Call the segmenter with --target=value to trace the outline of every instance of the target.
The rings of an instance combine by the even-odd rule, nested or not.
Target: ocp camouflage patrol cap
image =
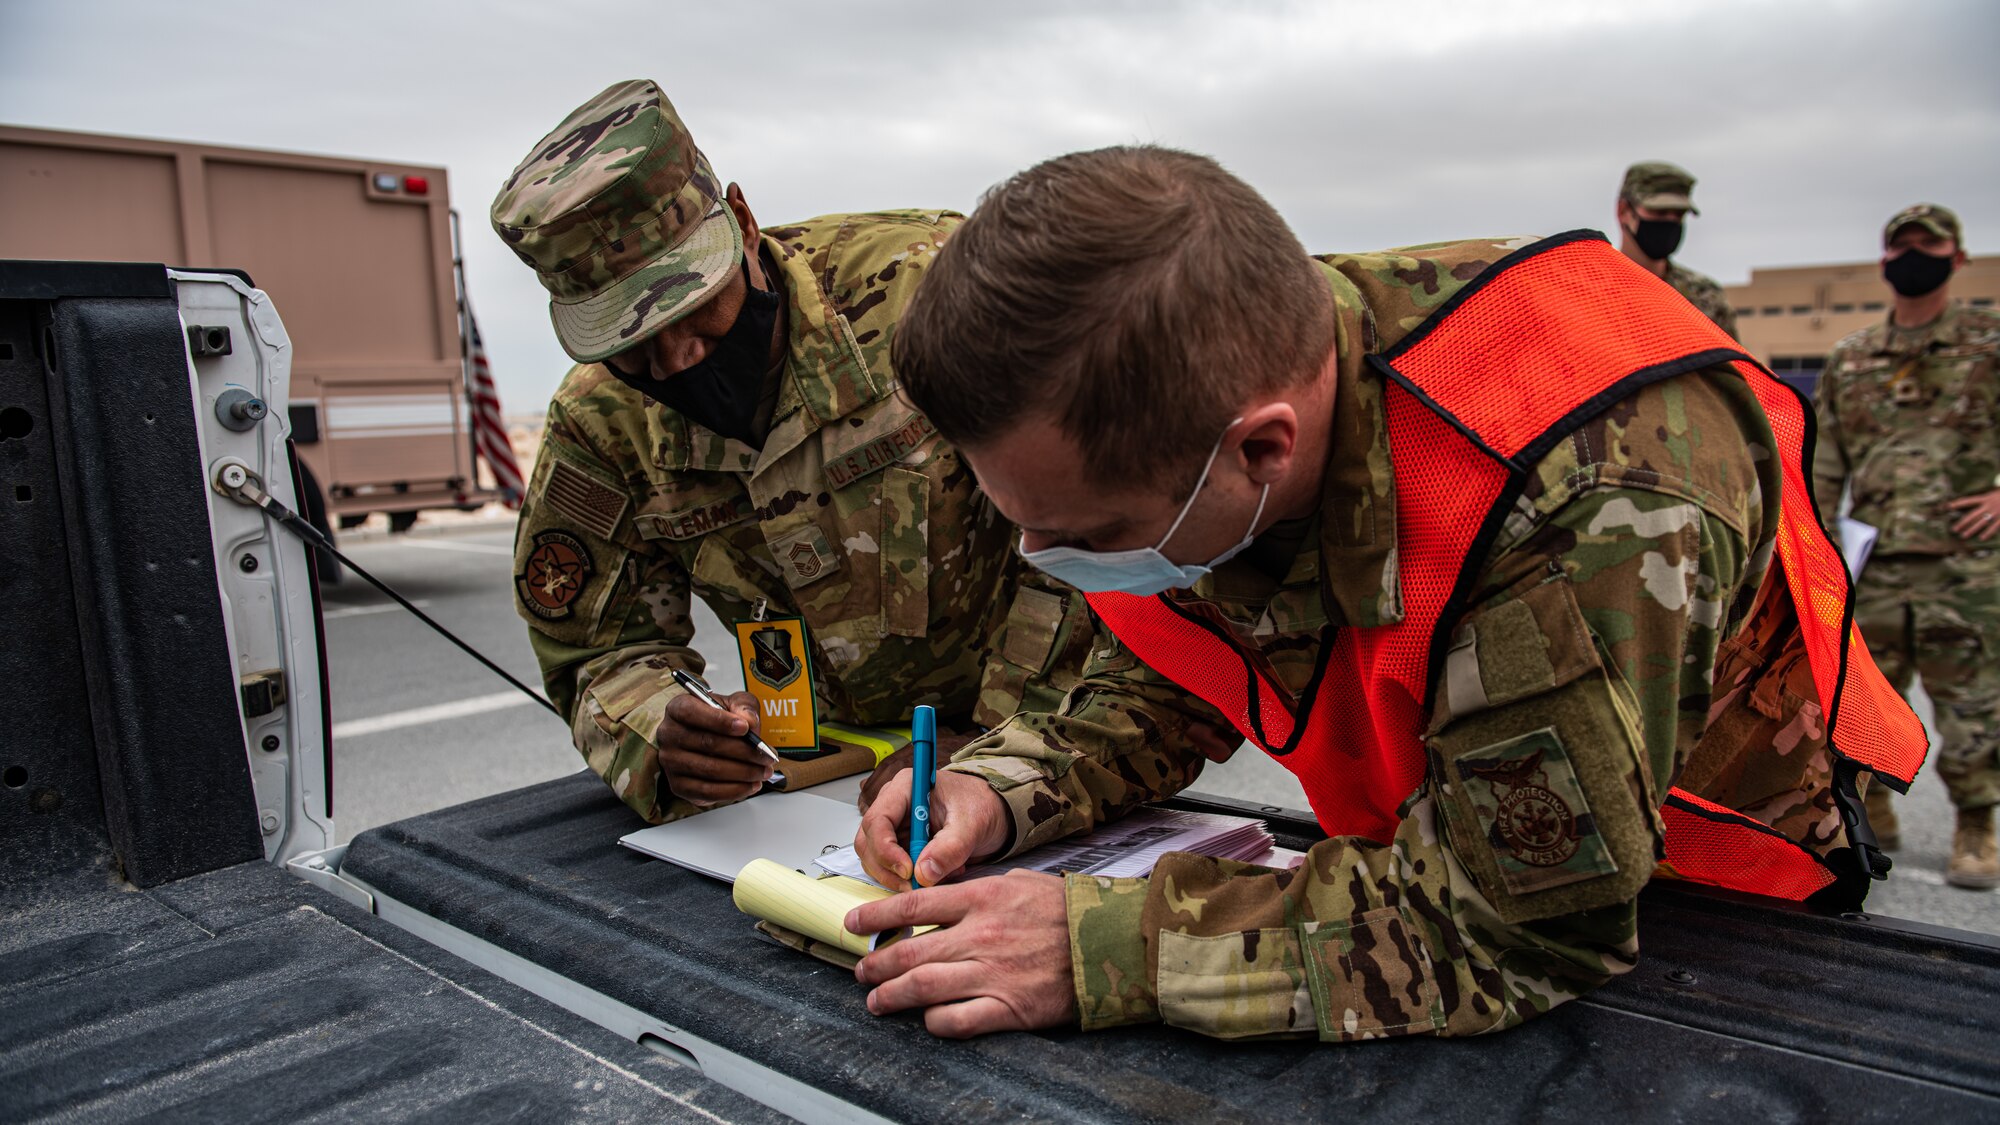
[[[1633,164],[1626,171],[1621,189],[1621,197],[1637,206],[1662,210],[1680,210],[1699,215],[1699,211],[1692,202],[1691,194],[1696,181],[1685,169],[1669,162],[1653,161]]]
[[[504,183],[490,210],[492,226],[551,293],[550,314],[563,349],[578,362],[596,362],[632,346],[691,311],[733,274],[743,254],[742,235],[713,172],[668,99],[654,82],[632,79],[612,86],[573,112],[527,155]]]
[[[1921,203],[1903,209],[1889,220],[1883,231],[1883,243],[1886,248],[1898,230],[1906,226],[1914,224],[1940,237],[1948,238],[1962,246],[1963,242],[1961,223],[1955,213],[1941,205]]]

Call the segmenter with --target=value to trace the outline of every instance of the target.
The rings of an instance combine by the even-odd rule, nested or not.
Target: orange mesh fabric
[[[1392,360],[1396,369],[1505,458],[1513,458],[1549,428],[1632,373],[1709,350],[1738,351],[1738,345],[1664,284],[1600,240],[1563,243],[1520,261],[1494,276]]]
[[[1286,753],[1294,725],[1289,692],[1253,671],[1234,642],[1176,612],[1163,599],[1092,593],[1087,599],[1100,618],[1140,659],[1220,710],[1246,738],[1257,744],[1297,776],[1322,828],[1332,836],[1352,835],[1385,842],[1393,836],[1402,802],[1420,785],[1427,764],[1420,738],[1430,642],[1475,531],[1506,483],[1505,470],[1405,390],[1392,385],[1385,397],[1393,448],[1424,449],[1427,455],[1397,464],[1398,554],[1405,621],[1395,626],[1339,629],[1323,676],[1310,693],[1312,710],[1301,745]],[[1262,739],[1252,715],[1262,720]]]
[[[1204,624],[1175,612],[1162,597],[1138,597],[1121,592],[1089,593],[1086,598],[1099,619],[1145,663],[1169,676],[1175,683],[1219,709],[1245,737],[1275,755],[1281,754],[1294,734],[1294,717],[1288,705],[1289,694],[1254,669],[1236,643],[1218,634],[1226,626]]]
[[[1649,381],[1741,355],[1732,341],[1680,296],[1596,237],[1585,241],[1552,240],[1490,272],[1388,354],[1398,378],[1385,397],[1392,450],[1422,452],[1396,458],[1398,562],[1405,617],[1399,625],[1338,630],[1321,679],[1301,694],[1312,706],[1301,733],[1292,697],[1246,656],[1227,625],[1161,598],[1091,594],[1092,608],[1140,659],[1213,705],[1298,777],[1320,822],[1329,834],[1389,840],[1402,802],[1419,786],[1427,765],[1421,737],[1434,638],[1455,624],[1452,596],[1461,571],[1487,549],[1477,536],[1516,472],[1524,472],[1546,442]],[[1926,747],[1916,718],[1881,678],[1856,633],[1842,652],[1848,593],[1846,571],[1815,519],[1802,464],[1807,421],[1796,397],[1760,366],[1735,363],[1771,417],[1784,471],[1777,558],[1794,596],[1819,698],[1840,727],[1835,747],[1867,766],[1908,781]],[[1669,868],[1683,878],[1800,900],[1834,880],[1813,855],[1752,820],[1693,798],[1676,796],[1667,808]]]
[[[1756,821],[1676,788],[1661,809],[1666,829],[1666,858],[1657,875],[1756,893],[1799,902],[1834,882],[1835,876],[1811,852]]]
[[[1502,456],[1513,459],[1553,425],[1634,373],[1699,355],[1738,350],[1736,344],[1691,304],[1672,295],[1663,283],[1600,240],[1561,243],[1504,269],[1425,332],[1394,361],[1397,370]],[[1847,618],[1849,582],[1845,566],[1818,524],[1803,465],[1808,423],[1799,397],[1760,366],[1739,360],[1733,363],[1767,413],[1779,446],[1783,484],[1776,552],[1794,596],[1818,695],[1835,749],[1871,769],[1909,783],[1921,763],[1928,745],[1919,720],[1880,674]]]
[[[1393,836],[1401,803],[1421,784],[1427,763],[1419,733],[1424,727],[1424,701],[1433,628],[1448,604],[1469,543],[1506,484],[1505,470],[1400,387],[1390,387],[1385,399],[1393,448],[1425,450],[1425,455],[1397,463],[1398,567],[1405,618],[1401,625],[1340,629],[1304,747],[1283,761],[1300,780],[1323,826],[1337,822],[1347,833],[1385,842]],[[1340,756],[1319,751],[1321,731],[1345,745]]]
[[[1912,781],[1927,752],[1927,737],[1913,711],[1879,672],[1857,628],[1848,623],[1844,682],[1842,676],[1842,625],[1846,618],[1850,582],[1843,562],[1817,524],[1801,457],[1806,433],[1805,409],[1795,394],[1760,367],[1739,361],[1734,366],[1754,390],[1771,424],[1783,456],[1782,518],[1776,545],[1778,559],[1792,591],[1819,700],[1826,711],[1829,738],[1839,752],[1878,773],[1890,775],[1907,785]]]

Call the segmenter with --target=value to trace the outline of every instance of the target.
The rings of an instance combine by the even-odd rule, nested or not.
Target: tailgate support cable
[[[221,466],[213,483],[217,491],[237,502],[259,508],[282,527],[313,546],[326,551],[443,637],[540,705],[561,718],[562,714],[547,698],[519,680],[426,614],[410,601],[339,551],[327,536],[262,489],[260,481],[240,462],[228,461]]]

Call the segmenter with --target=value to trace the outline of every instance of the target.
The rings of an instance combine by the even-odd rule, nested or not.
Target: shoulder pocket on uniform
[[[929,550],[930,479],[923,471],[893,466],[880,472],[880,537],[882,628],[885,635],[920,638],[927,634],[930,617],[929,592],[930,555]]]
[[[1517,923],[1611,905],[1633,897],[1652,874],[1661,838],[1657,810],[1643,806],[1641,795],[1652,791],[1633,716],[1620,704],[1611,671],[1605,667],[1566,578],[1556,578],[1467,618],[1456,630],[1435,697],[1428,743],[1434,758],[1434,777],[1453,850],[1504,922]]]
[[[1053,712],[1060,708],[1064,695],[1076,684],[1092,634],[1087,604],[1079,594],[1069,594],[1024,584],[1017,587],[994,652],[983,673],[979,706],[973,718],[982,725],[994,726],[1018,711]]]

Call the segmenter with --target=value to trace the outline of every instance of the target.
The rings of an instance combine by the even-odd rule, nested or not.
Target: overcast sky
[[[445,165],[466,224],[469,283],[509,413],[537,411],[567,366],[548,325],[544,292],[484,224],[493,190],[534,141],[601,88],[627,76],[660,80],[722,178],[738,180],[764,223],[830,212],[905,206],[971,208],[981,190],[1019,168],[1061,152],[1113,143],[1158,142],[1210,153],[1263,190],[1315,251],[1610,226],[1621,169],[1636,159],[1674,159],[1697,174],[1700,208],[1679,259],[1731,283],[1754,267],[1874,258],[1881,222],[1905,203],[1932,199],[1960,210],[1974,254],[2000,243],[2000,4],[1987,0],[1684,0],[1669,4],[1574,0],[1277,4],[1175,3],[729,3],[399,0],[318,4],[128,0],[0,0],[0,122]]]

